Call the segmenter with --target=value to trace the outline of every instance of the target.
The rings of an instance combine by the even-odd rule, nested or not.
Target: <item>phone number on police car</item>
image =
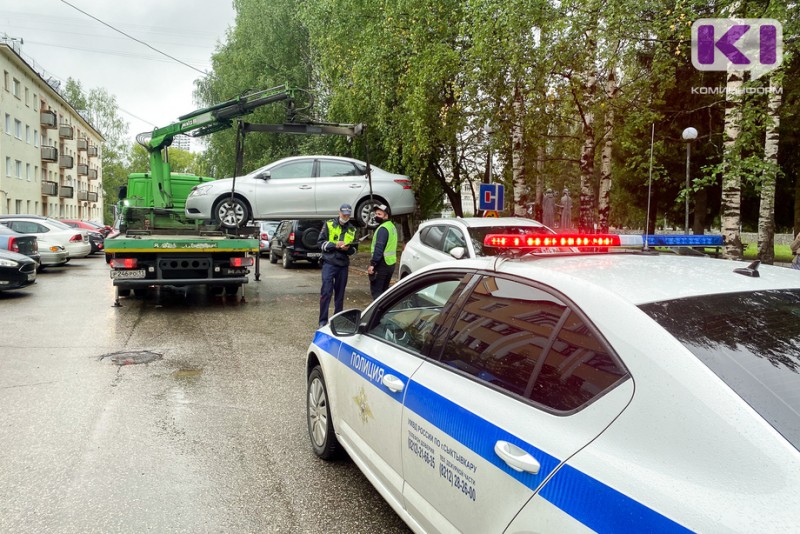
[[[412,435],[409,435],[408,440],[408,448],[416,455],[432,468],[435,468],[435,456],[432,451],[429,451],[425,444],[420,443],[416,437]]]
[[[451,469],[447,467],[444,463],[440,463],[439,470],[440,477],[445,479],[453,487],[459,490],[467,497],[474,501],[476,500],[476,489],[468,482],[462,478]]]

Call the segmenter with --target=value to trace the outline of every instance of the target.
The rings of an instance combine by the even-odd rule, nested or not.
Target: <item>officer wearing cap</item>
[[[323,326],[328,323],[330,301],[332,296],[334,297],[334,314],[342,311],[344,303],[344,292],[347,285],[350,257],[357,252],[356,229],[350,220],[352,213],[352,205],[344,203],[339,207],[339,217],[327,221],[323,227],[318,239],[317,244],[322,252],[322,283],[320,301],[319,326]]]
[[[395,269],[397,246],[397,230],[394,224],[390,219],[391,214],[387,205],[379,204],[374,207],[374,221],[379,224],[373,236],[371,251],[371,260],[367,271],[370,279],[370,289],[373,300],[377,298],[388,288]]]

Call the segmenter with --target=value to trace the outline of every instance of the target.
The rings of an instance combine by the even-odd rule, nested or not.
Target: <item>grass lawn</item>
[[[775,245],[774,249],[775,261],[778,262],[791,262],[793,258],[791,251],[788,245]],[[756,259],[757,253],[757,246],[754,242],[747,245],[744,251],[744,258],[749,260]]]

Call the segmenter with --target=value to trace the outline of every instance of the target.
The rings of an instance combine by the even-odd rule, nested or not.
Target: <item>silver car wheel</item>
[[[322,381],[318,378],[314,378],[309,388],[308,411],[310,434],[314,443],[318,447],[323,448],[326,444],[326,440],[328,429],[328,407],[327,396]]]
[[[248,215],[248,210],[241,200],[234,198],[232,202],[229,198],[217,204],[216,215],[219,222],[224,226],[228,228],[236,228],[243,225]]]

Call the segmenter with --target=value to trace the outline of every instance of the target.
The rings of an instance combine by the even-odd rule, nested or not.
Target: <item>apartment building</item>
[[[0,91],[0,120],[4,120],[0,141],[0,214],[32,214],[88,220],[103,221],[102,165],[100,152],[104,138],[23,58],[15,44],[0,40],[0,67],[3,76]]]

